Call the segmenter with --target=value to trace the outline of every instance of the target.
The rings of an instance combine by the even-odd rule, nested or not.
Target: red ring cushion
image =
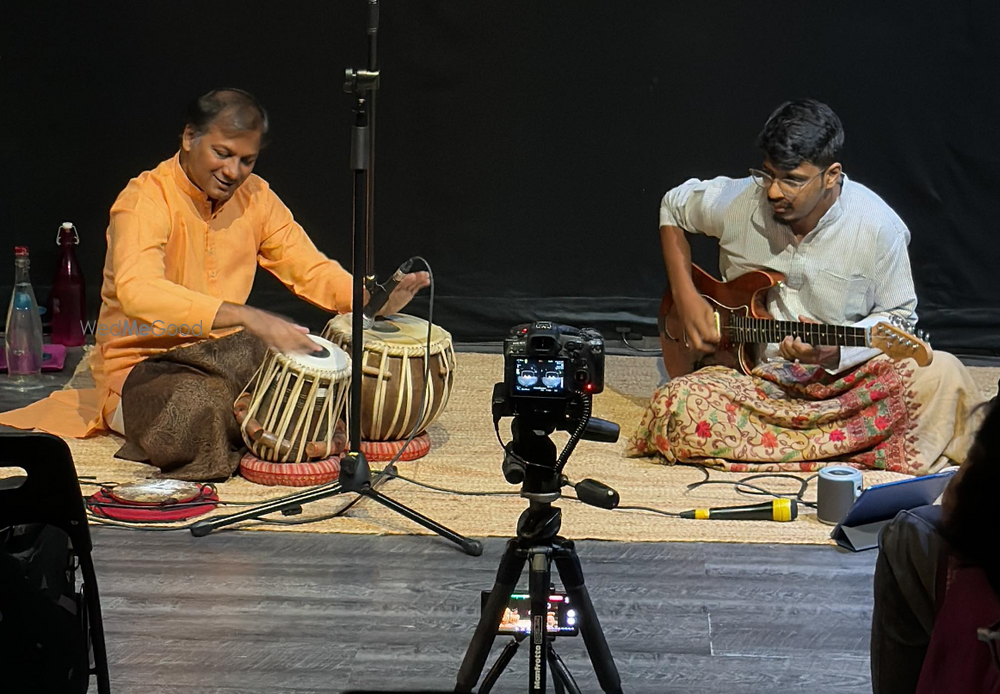
[[[239,469],[242,476],[252,482],[270,486],[289,486],[302,487],[329,483],[339,478],[341,456],[335,456],[317,461],[298,463],[273,463],[259,459],[248,451],[241,460]]]
[[[391,460],[402,447],[406,439],[396,441],[362,441],[361,450],[365,457],[369,461],[385,462]],[[426,455],[430,449],[430,437],[425,433],[416,436],[406,448],[398,460],[403,461],[415,460]]]

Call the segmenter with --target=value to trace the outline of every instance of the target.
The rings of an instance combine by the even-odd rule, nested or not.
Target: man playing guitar
[[[692,281],[691,252],[684,233],[702,233],[719,239],[721,276],[728,281],[759,269],[779,273],[784,277],[767,291],[764,303],[771,318],[841,326],[870,327],[893,319],[915,324],[917,303],[907,250],[911,232],[878,195],[845,175],[839,158],[845,135],[839,119],[829,106],[808,98],[784,103],[769,118],[757,140],[764,162],[745,179],[690,180],[667,192],[660,206],[660,237],[674,308],[686,347],[708,356],[722,341],[716,307],[709,303]],[[671,373],[672,381],[659,390],[628,448],[635,455],[659,452],[670,462],[694,460],[736,469],[812,469],[834,460],[921,474],[964,458],[970,429],[969,412],[982,399],[969,374],[953,355],[935,352],[933,364],[920,368],[911,360],[892,363],[869,346],[810,344],[802,336],[788,335],[760,347],[758,367],[748,377],[718,366],[688,375]],[[917,417],[935,419],[926,432],[919,432]],[[921,433],[932,439],[924,444],[908,441]],[[691,388],[701,391],[692,400]]]

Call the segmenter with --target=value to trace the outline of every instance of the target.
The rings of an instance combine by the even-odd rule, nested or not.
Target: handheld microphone
[[[369,329],[373,325],[375,317],[380,309],[384,306],[392,292],[403,278],[410,270],[415,259],[411,258],[403,263],[392,276],[381,285],[376,284],[368,302],[363,310],[363,325],[365,329]]]
[[[738,520],[758,520],[791,521],[797,517],[797,505],[794,499],[781,498],[755,505],[700,509],[695,509],[684,511],[679,514],[681,518],[695,519]]]

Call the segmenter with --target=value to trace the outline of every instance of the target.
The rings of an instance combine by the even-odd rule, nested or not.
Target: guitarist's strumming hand
[[[817,364],[827,368],[836,368],[840,362],[840,346],[813,346],[802,341],[800,337],[793,338],[788,335],[779,345],[779,350],[783,358],[790,361],[808,364]],[[807,323],[816,323],[818,322],[800,315],[799,321]]]
[[[692,291],[677,298],[677,307],[679,316],[683,324],[685,345],[699,352],[707,354],[715,351],[715,347],[721,339],[717,331],[715,313],[711,305],[692,287]]]

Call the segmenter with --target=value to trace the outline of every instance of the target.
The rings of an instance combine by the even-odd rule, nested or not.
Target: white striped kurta
[[[666,193],[660,205],[660,226],[670,225],[719,239],[721,276],[727,281],[753,270],[768,269],[782,273],[787,279],[768,293],[767,307],[776,319],[797,321],[800,315],[827,324],[869,326],[892,314],[916,323],[916,300],[907,248],[911,234],[903,222],[880,197],[866,187],[843,177],[842,193],[813,230],[797,244],[791,228],[774,220],[766,195],[749,177],[741,179],[721,177],[706,181],[691,179]],[[841,361],[835,373],[862,363],[880,352],[865,348],[841,348]],[[765,359],[778,356],[776,344],[764,351]]]

